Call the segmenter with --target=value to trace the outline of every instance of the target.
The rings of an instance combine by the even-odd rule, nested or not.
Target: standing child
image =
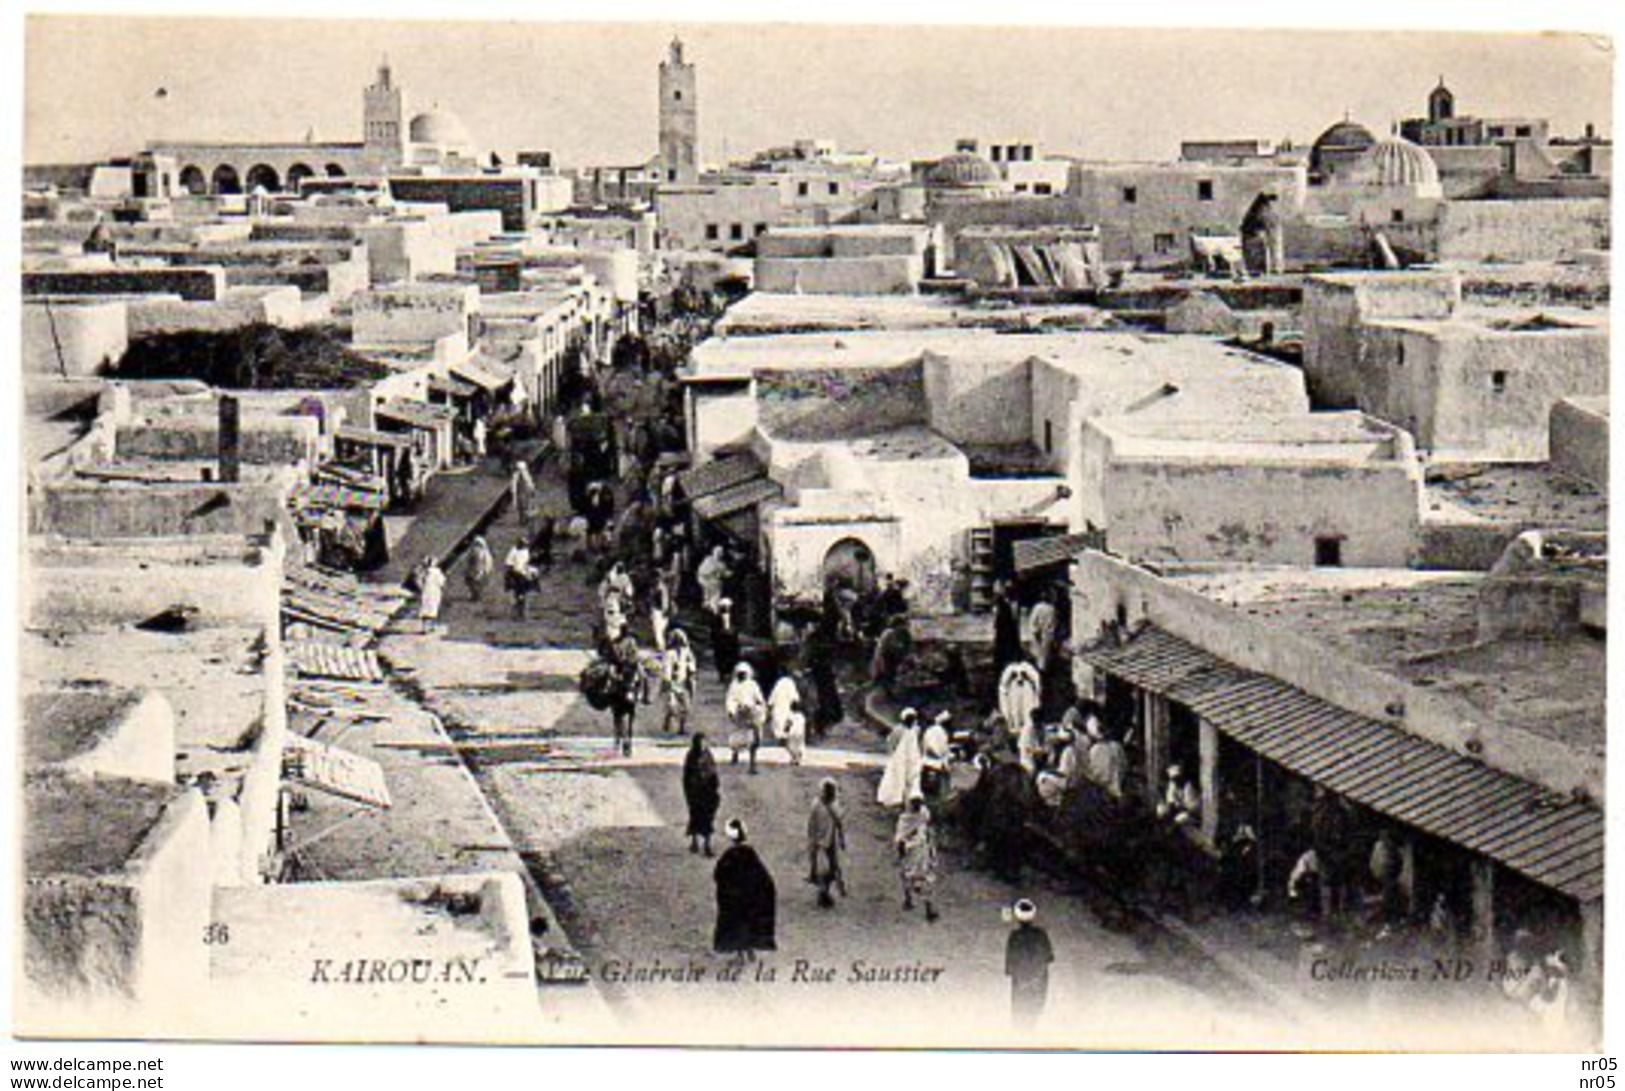
[[[421,579],[420,594],[420,618],[424,633],[431,633],[438,629],[438,615],[441,608],[446,578],[436,558],[430,557],[426,562]]]

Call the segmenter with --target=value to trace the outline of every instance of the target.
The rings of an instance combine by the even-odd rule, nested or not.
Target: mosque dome
[[[937,161],[927,172],[925,180],[929,186],[941,188],[971,188],[999,185],[1001,178],[996,168],[982,156],[968,152],[957,152]]]
[[[1437,166],[1431,155],[1418,144],[1396,135],[1377,142],[1369,153],[1372,169],[1372,184],[1386,187],[1426,188],[1439,186],[1440,180]]]
[[[1314,142],[1311,149],[1310,164],[1312,170],[1323,170],[1327,160],[1345,159],[1364,152],[1374,146],[1377,141],[1373,134],[1362,125],[1345,118],[1326,129]]]
[[[438,145],[445,147],[465,147],[471,143],[467,130],[453,112],[436,107],[413,117],[409,124],[409,142],[416,144]]]

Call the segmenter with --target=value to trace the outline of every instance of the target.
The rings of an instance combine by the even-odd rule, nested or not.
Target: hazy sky
[[[54,15],[29,19],[26,38],[25,162],[65,162],[132,152],[150,139],[248,140],[359,139],[362,89],[387,51],[412,113],[438,102],[460,115],[481,150],[551,149],[563,164],[639,162],[655,152],[656,68],[675,29],[698,67],[702,157],[714,160],[811,135],[898,157],[940,155],[960,136],[1035,140],[1047,150],[1102,158],[1172,158],[1182,137],[1289,137],[1307,142],[1346,111],[1380,134],[1400,117],[1415,115],[1441,73],[1455,92],[1460,114],[1549,116],[1557,133],[1573,133],[1589,120],[1611,135],[1611,52],[1592,40],[1570,36],[1295,31],[922,28],[705,25],[174,19]]]

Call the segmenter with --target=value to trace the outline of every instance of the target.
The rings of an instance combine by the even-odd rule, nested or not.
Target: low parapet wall
[[[207,807],[199,791],[146,782],[45,773],[32,776],[25,787],[27,817],[23,906],[23,978],[19,990],[16,1029],[23,1034],[139,1037],[157,1034],[185,1008],[198,1006],[209,985],[209,947],[202,942],[210,917],[212,896]]]
[[[153,483],[114,485],[71,479],[34,482],[29,492],[29,533],[54,534],[69,538],[133,538],[182,536],[206,534],[258,534],[287,523],[285,501],[293,478],[279,474],[275,480],[226,484],[217,482]]]
[[[164,460],[205,460],[215,458],[219,452],[220,434],[217,422],[204,418],[177,418],[139,419],[118,426],[115,441],[115,456],[119,458],[140,458]],[[239,457],[242,463],[252,465],[313,465],[318,455],[320,424],[314,417],[302,416],[275,417],[249,416],[241,420]]]
[[[299,288],[291,285],[273,284],[269,285],[242,285],[223,291],[221,298],[205,301],[133,301],[129,307],[129,333],[132,338],[150,335],[188,331],[222,331],[258,324],[290,327],[303,324],[305,313]]]
[[[284,545],[282,537],[251,538],[240,535],[192,535],[172,538],[92,539],[31,538],[26,558],[27,574],[23,587],[25,624],[42,629],[81,631],[139,622],[175,606],[194,610],[194,623],[202,627],[250,624],[275,628],[279,617]]]
[[[161,268],[112,267],[103,269],[54,270],[25,271],[22,275],[23,294],[27,296],[40,295],[93,295],[172,294],[188,301],[216,301],[224,295],[226,284],[224,271],[217,267],[188,267],[173,266]]]

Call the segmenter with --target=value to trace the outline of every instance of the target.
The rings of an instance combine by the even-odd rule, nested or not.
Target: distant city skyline
[[[24,158],[29,164],[85,161],[134,152],[151,140],[360,140],[361,91],[387,53],[411,114],[437,105],[461,117],[481,154],[549,149],[562,166],[641,163],[656,152],[656,66],[675,32],[698,67],[701,158],[712,163],[809,136],[899,159],[946,154],[957,138],[1038,142],[1046,152],[1096,158],[1172,158],[1183,139],[1254,138],[1308,142],[1345,113],[1379,133],[1424,110],[1427,93],[1443,75],[1464,115],[1549,117],[1554,135],[1576,136],[1588,122],[1612,137],[1610,51],[1583,35],[1056,28],[866,27],[719,24],[588,24],[148,18],[55,15],[27,21]]]

